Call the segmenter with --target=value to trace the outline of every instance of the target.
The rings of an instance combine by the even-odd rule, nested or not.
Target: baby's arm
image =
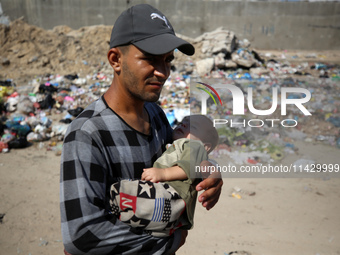
[[[182,168],[177,165],[172,167],[161,169],[163,168],[156,168],[152,167],[152,168],[143,169],[142,178],[142,180],[154,182],[172,181],[177,180],[184,180],[188,178],[188,177]]]

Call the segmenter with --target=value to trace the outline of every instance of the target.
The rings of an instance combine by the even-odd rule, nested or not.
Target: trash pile
[[[319,57],[315,54],[301,55],[294,55],[290,56],[284,52],[278,57],[270,53],[261,54],[252,49],[249,40],[238,40],[235,34],[222,27],[203,35],[191,41],[196,47],[196,60],[186,60],[185,64],[179,65],[182,69],[177,70],[190,75],[192,85],[203,81],[211,86],[218,85],[219,89],[215,88],[221,97],[222,106],[218,105],[212,98],[208,99],[208,113],[212,119],[225,119],[229,124],[218,128],[221,139],[220,143],[214,153],[215,158],[226,154],[237,164],[253,164],[279,162],[288,154],[293,154],[297,152],[294,142],[298,140],[309,142],[320,142],[340,148],[340,68],[339,64],[321,62]],[[232,84],[241,89],[247,102],[248,87],[253,88],[253,102],[256,109],[268,109],[272,106],[273,88],[277,88],[280,97],[282,87],[293,87],[307,89],[313,96],[306,106],[313,116],[306,116],[297,108],[291,107],[288,114],[285,118],[285,124],[292,125],[296,123],[296,127],[292,128],[285,127],[279,122],[274,125],[274,121],[264,121],[267,118],[251,114],[247,108],[245,115],[240,117],[232,116],[233,97],[229,90],[220,89],[224,85]],[[191,89],[190,107],[191,113],[200,113],[202,91],[195,91]],[[282,121],[284,116],[280,116],[280,99],[276,110],[269,118]],[[302,98],[302,95],[291,94],[287,99]],[[233,127],[229,125],[232,121],[240,124]]]
[[[238,78],[227,76],[222,79],[209,79],[215,82],[215,88],[224,104],[220,105],[215,103],[211,97],[207,101],[207,112],[212,119],[217,120],[216,124],[220,137],[220,143],[213,153],[216,158],[228,156],[236,164],[256,164],[280,162],[287,154],[295,154],[298,148],[294,145],[296,141],[303,141],[309,143],[321,143],[340,148],[340,83],[330,78],[324,78],[304,80],[294,79],[290,77],[285,79],[255,78],[251,76],[246,78],[242,75]],[[272,108],[273,88],[278,89],[278,105],[276,111],[268,116],[261,116],[251,113],[246,106],[244,115],[233,115],[233,96],[228,89],[222,88],[231,84],[237,86],[244,94],[244,102],[248,103],[248,88],[252,88],[254,109],[265,110]],[[305,88],[312,94],[310,101],[304,105],[313,116],[305,116],[301,110],[294,105],[287,105],[287,115],[281,116],[281,89],[285,87]],[[191,113],[201,114],[201,101],[202,91],[191,89]],[[290,94],[287,99],[301,99],[304,95]]]
[[[1,100],[0,105],[2,114],[1,118],[0,129],[1,140],[0,141],[0,152],[7,152],[11,149],[25,148],[37,143],[39,149],[46,147],[47,150],[55,151],[56,155],[60,155],[63,139],[69,124],[75,118],[83,111],[86,106],[95,100],[106,91],[108,82],[113,77],[107,77],[102,74],[95,74],[87,79],[80,78],[76,75],[71,74],[64,76],[58,75],[56,76],[50,75],[33,80],[31,86],[26,88],[26,92],[18,93],[16,86],[11,80],[0,81]],[[92,81],[91,85],[86,85],[87,81]]]
[[[244,116],[236,117],[232,115],[232,95],[226,90],[218,90],[224,105],[216,105],[212,99],[208,99],[208,111],[212,118],[230,120],[241,123],[250,121],[255,126],[263,119],[263,126],[257,127],[239,125],[235,127],[224,127],[219,129],[221,140],[213,155],[217,157],[228,155],[237,163],[256,164],[260,162],[277,162],[290,153],[296,153],[297,148],[293,145],[296,140],[323,143],[340,148],[340,84],[340,68],[337,64],[325,62],[319,54],[291,55],[284,51],[278,56],[272,53],[260,53],[252,48],[248,40],[238,40],[235,33],[222,27],[193,39],[184,38],[193,43],[196,49],[195,56],[187,56],[176,51],[171,74],[163,89],[159,102],[173,128],[185,115],[202,112],[199,96],[192,88],[199,82],[215,85],[232,84],[241,89],[247,102],[247,87],[253,88],[254,108],[269,109],[272,104],[273,88],[277,88],[279,95],[282,87],[295,87],[304,88],[311,92],[312,97],[306,106],[313,116],[304,116],[298,108],[290,107],[285,118],[297,123],[295,128],[285,128],[278,122],[269,122],[258,116],[251,114],[247,108]],[[23,148],[33,145],[60,153],[63,136],[70,122],[89,104],[105,92],[112,80],[112,70],[105,59],[111,27],[107,26],[85,27],[75,31],[65,26],[60,26],[48,31],[27,24],[20,18],[8,26],[0,25],[0,62],[0,106],[2,114],[0,150],[4,152],[16,148]],[[269,118],[282,120],[280,113],[280,99],[278,108]],[[289,95],[293,98],[298,95]],[[290,125],[288,120],[285,125]]]

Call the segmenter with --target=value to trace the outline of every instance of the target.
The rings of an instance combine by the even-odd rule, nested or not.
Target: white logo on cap
[[[161,17],[160,15],[156,13],[152,13],[150,16],[152,20],[153,19],[158,18],[164,21],[168,28],[171,29],[169,25],[165,16]]]

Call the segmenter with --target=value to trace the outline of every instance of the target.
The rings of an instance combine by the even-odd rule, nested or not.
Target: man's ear
[[[121,62],[122,52],[117,48],[111,48],[108,52],[107,56],[110,64],[116,73],[119,73],[121,70]]]
[[[212,144],[210,143],[204,143],[204,146],[205,150],[209,153],[212,147]]]

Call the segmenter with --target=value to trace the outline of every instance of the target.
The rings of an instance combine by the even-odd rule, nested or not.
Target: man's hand
[[[196,190],[199,191],[206,190],[198,197],[198,201],[202,203],[202,206],[209,210],[215,206],[219,199],[219,197],[221,193],[223,182],[221,178],[221,174],[218,172],[214,172],[211,174],[196,186]],[[200,166],[202,167],[209,166],[209,168],[215,167],[208,161],[202,161],[201,165]]]

